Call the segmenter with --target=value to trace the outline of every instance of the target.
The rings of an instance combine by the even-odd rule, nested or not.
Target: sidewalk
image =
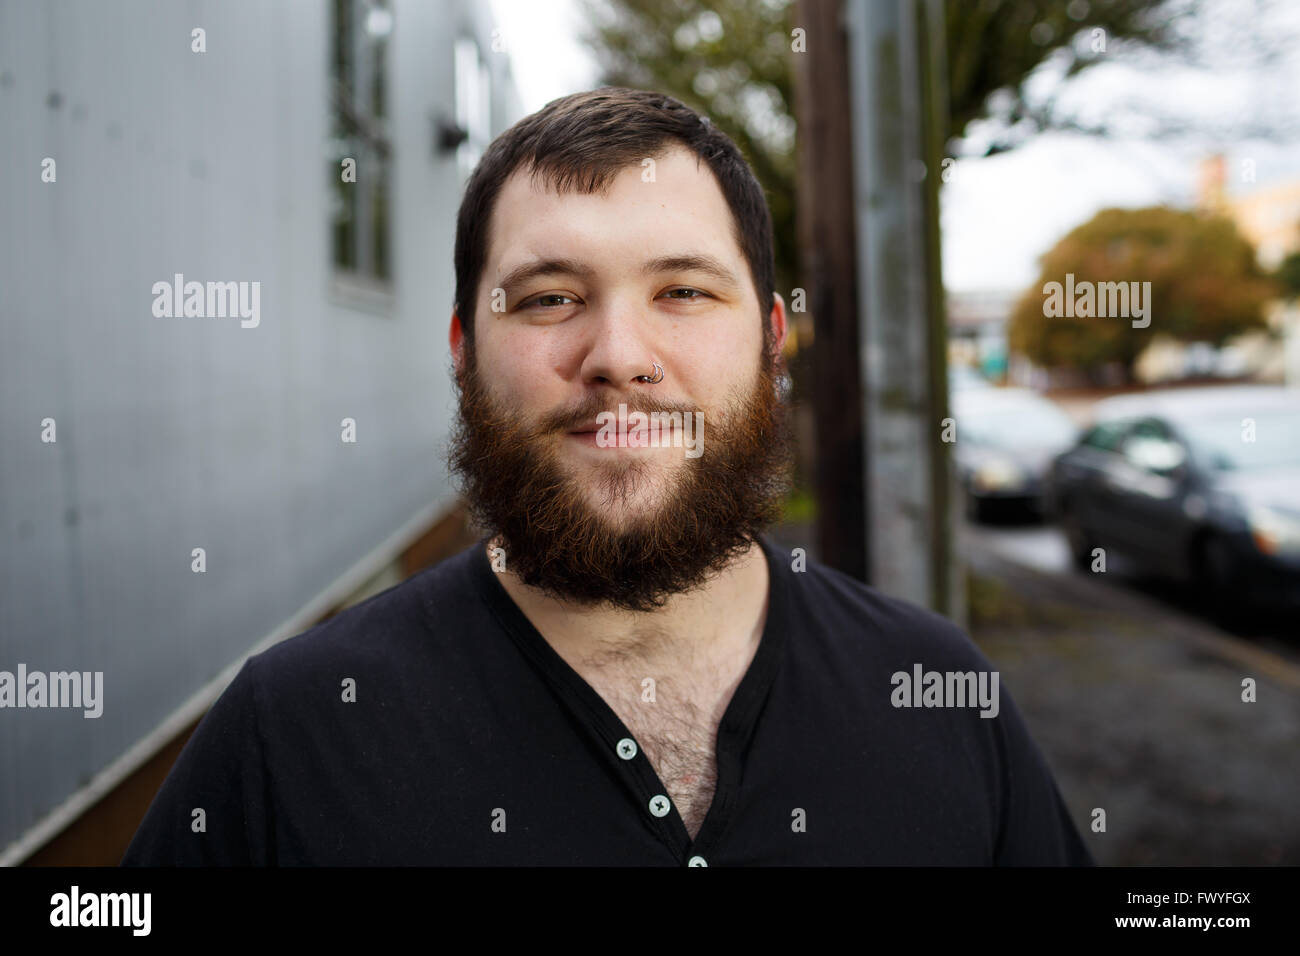
[[[1205,623],[1083,574],[1047,575],[977,550],[965,556],[972,572],[971,635],[1002,673],[1002,686],[1011,693],[1052,767],[1075,820],[1098,862],[1104,865],[1295,865],[1300,863],[1300,668],[1250,644],[1226,638]],[[1091,832],[1092,809],[1106,810],[1106,833]],[[1256,703],[1242,702],[1242,678],[1256,680]]]

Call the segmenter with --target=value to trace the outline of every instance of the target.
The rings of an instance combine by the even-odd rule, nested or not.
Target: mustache
[[[648,415],[658,415],[697,413],[701,411],[699,406],[682,403],[650,403],[631,401],[626,397],[613,401],[596,399],[568,408],[563,408],[541,416],[534,430],[541,435],[553,432],[570,432],[586,428],[593,429],[599,427],[598,416],[608,414],[617,417],[619,413],[619,406],[623,405],[628,416],[639,412]]]

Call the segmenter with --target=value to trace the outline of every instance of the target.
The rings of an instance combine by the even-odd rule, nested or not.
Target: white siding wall
[[[389,69],[393,163],[393,297],[368,309],[332,290],[327,169],[329,4],[307,0],[0,1],[0,553],[0,669],[104,671],[105,705],[97,721],[70,710],[0,710],[0,849],[19,838],[422,509],[452,502],[443,455],[453,406],[446,335],[453,289],[452,246],[462,180],[453,156],[434,153],[432,116],[455,115],[451,48],[458,33],[477,35],[486,52],[491,25],[481,4],[396,0]],[[238,318],[156,318],[151,287],[178,272],[197,281],[261,281],[261,325],[242,329]],[[493,134],[516,118],[503,56],[486,56],[495,75]],[[40,443],[40,421],[57,419],[57,444]],[[357,420],[357,444],[340,442],[340,419]],[[207,53],[190,52],[190,30],[206,29]],[[40,182],[42,158],[57,160],[57,183]],[[191,548],[206,548],[207,572],[191,572]]]

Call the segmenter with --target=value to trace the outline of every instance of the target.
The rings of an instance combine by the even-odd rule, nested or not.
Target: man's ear
[[[773,361],[778,363],[783,353],[788,334],[787,316],[783,299],[779,293],[773,292],[773,306],[769,319],[772,332],[772,345],[774,350]]]
[[[464,367],[464,333],[460,318],[457,311],[453,309],[449,332],[449,344],[458,380],[462,376]]]

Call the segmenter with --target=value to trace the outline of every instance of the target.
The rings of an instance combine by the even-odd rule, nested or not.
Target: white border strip
[[[411,544],[455,508],[455,500],[448,504],[433,503],[422,510],[321,592],[188,699],[153,730],[140,740],[0,853],[0,866],[15,866],[36,852],[141,767],[169,742],[207,711],[237,674],[246,659],[283,640],[301,633],[365,584]]]

